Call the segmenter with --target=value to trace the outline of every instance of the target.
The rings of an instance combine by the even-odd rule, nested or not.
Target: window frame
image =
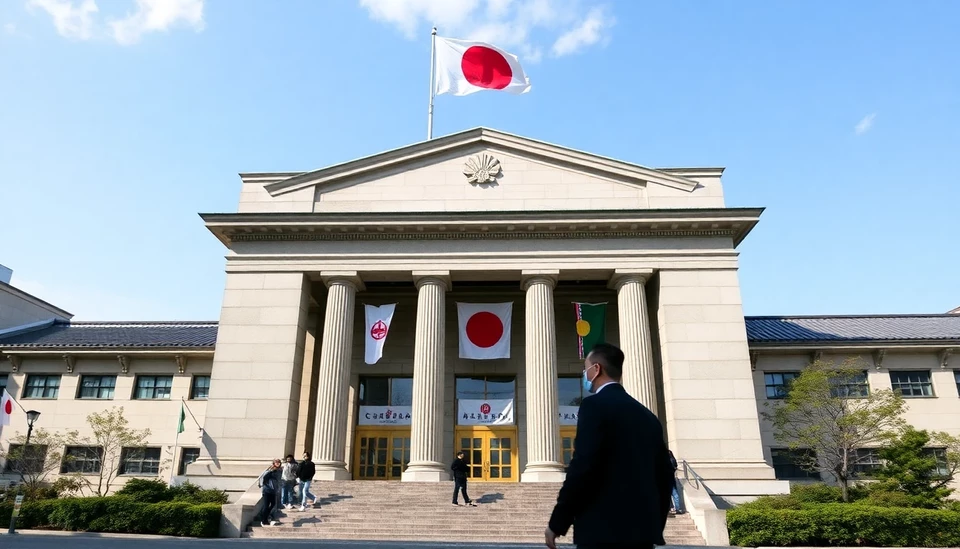
[[[769,400],[782,400],[786,398],[789,392],[789,383],[798,378],[802,372],[790,370],[792,371],[763,371],[765,391],[765,398]],[[770,383],[767,376],[780,376],[781,383]],[[782,388],[782,394],[778,392],[777,396],[771,396],[771,389]],[[789,380],[786,376],[792,376]]]
[[[878,448],[859,448],[855,450],[856,457],[855,461],[851,466],[851,477],[861,479],[869,479],[874,478],[873,473],[878,469],[883,466],[883,461],[880,457]],[[869,458],[865,462],[865,458]]]
[[[205,374],[201,375],[196,375],[192,376],[191,380],[189,400],[208,400],[212,377],[210,374]],[[206,378],[206,387],[203,388],[207,391],[203,397],[197,397],[197,380]]]
[[[178,472],[178,476],[182,476],[185,475],[186,467],[190,464],[195,462],[199,459],[201,451],[200,447],[182,447],[179,458]],[[187,451],[196,451],[196,459],[188,462],[186,461],[187,457]]]
[[[930,370],[892,370],[889,372],[892,390],[905,399],[913,399],[936,398],[936,393],[934,389],[932,373]],[[929,394],[909,394],[904,394],[903,390],[903,386],[909,386],[911,391],[919,386],[921,393],[922,393],[925,387],[929,387]],[[919,376],[926,375],[926,381],[913,381],[909,379],[910,375],[917,375]],[[900,376],[903,375],[909,376],[906,381],[894,381],[894,375]]]
[[[158,446],[147,446],[143,447],[125,447],[121,449],[118,471],[118,476],[149,477],[159,477],[163,458],[162,448]],[[156,472],[148,471],[144,473],[144,465],[148,463],[152,467],[155,462]],[[130,463],[136,463],[138,471],[133,472],[128,471]],[[147,457],[147,451],[151,452],[156,451],[157,458]],[[140,456],[130,457],[134,453],[140,453]]]
[[[86,374],[80,376],[78,384],[76,400],[114,400],[116,387],[117,376],[108,374]],[[84,380],[94,378],[98,378],[100,384],[104,379],[111,378],[113,385],[109,387],[99,384],[95,387],[84,387]],[[84,396],[83,394],[85,389],[95,389],[97,396]],[[110,392],[109,397],[99,396],[101,391],[108,388]]]
[[[68,474],[95,475],[100,474],[103,466],[103,448],[98,446],[66,446],[63,451],[60,470],[60,474]],[[88,455],[78,457],[70,454],[72,450],[98,451],[99,457],[93,458]],[[77,471],[74,463],[83,463],[92,462],[96,464],[97,468],[88,471],[82,468]]]
[[[27,374],[21,394],[21,400],[57,400],[59,396],[59,392],[62,382],[62,374],[45,374],[40,373],[36,374]],[[28,393],[37,387],[31,387],[30,382],[43,377],[44,383],[40,389],[43,394],[52,388],[54,392],[53,396],[32,396]],[[48,386],[48,380],[56,378],[56,386]]]
[[[512,396],[509,398],[516,401],[517,397],[517,375],[481,375],[468,375],[456,376],[454,381],[455,383],[454,392],[456,401],[463,400],[499,400],[504,398],[500,396],[491,397],[489,386],[492,378],[494,383],[505,383],[508,379],[512,385]],[[462,379],[476,380],[483,379],[484,385],[484,389],[482,397],[461,398],[457,382]]]
[[[563,404],[570,401],[566,401],[560,402],[559,406],[580,406],[585,398],[586,398],[592,395],[583,388],[582,376],[562,375],[558,375],[557,382],[558,402],[561,391],[560,392],[560,386],[561,380],[575,380],[579,391],[579,395],[577,404]]]
[[[771,447],[771,465],[775,471],[775,478],[779,480],[806,480],[821,481],[822,477],[819,471],[810,472],[804,469],[797,463],[797,459],[798,454],[807,453],[815,454],[812,449],[806,448],[793,449],[781,447]],[[787,469],[781,475],[781,468]],[[781,463],[778,463],[778,458]]]
[[[859,372],[862,376],[862,382],[850,383],[837,383],[835,379],[830,379],[830,393],[833,398],[855,399],[868,398],[870,395],[870,390],[869,375],[868,371],[864,370]],[[851,388],[863,389],[862,393],[855,394],[851,394]],[[846,394],[840,394],[844,392],[839,389],[844,389]]]
[[[34,448],[41,449],[39,455],[35,456],[24,456],[23,462],[33,461],[34,462],[39,461],[38,465],[35,470],[23,471],[18,471],[14,469],[13,464],[14,460],[7,457],[16,450],[14,449],[24,448],[23,444],[9,443],[8,450],[5,456],[5,461],[3,469],[3,473],[17,473],[25,475],[37,475],[42,473],[48,454],[49,446],[42,444],[30,444],[28,448]]]
[[[960,370],[954,370],[954,378],[956,385],[958,393],[958,396],[960,396]]]
[[[172,400],[173,379],[174,375],[168,375],[145,374],[141,375],[137,375],[135,381],[133,391],[133,396],[132,400],[147,400],[145,401],[156,400],[163,401]],[[159,387],[162,389],[167,389],[169,394],[164,398],[159,398],[156,396],[157,384],[156,386],[157,379],[170,379],[170,385],[166,387]],[[153,385],[149,387],[141,387],[141,380],[149,378],[153,380]],[[140,394],[141,389],[151,389],[153,397],[141,397]]]
[[[373,375],[371,376],[361,376],[358,388],[358,405],[363,406],[389,406],[394,407],[405,406],[403,407],[412,406],[413,397],[412,390],[413,376],[381,376]],[[379,381],[386,381],[386,399],[385,403],[371,403],[368,394],[370,392],[368,383],[373,380]],[[394,385],[397,380],[409,381],[411,385],[409,402],[400,403],[395,399],[396,391]]]
[[[936,460],[937,471],[936,471],[940,478],[944,478],[950,475],[949,466],[949,462],[947,456],[948,449],[944,447],[929,447],[924,449],[924,453],[929,454]]]

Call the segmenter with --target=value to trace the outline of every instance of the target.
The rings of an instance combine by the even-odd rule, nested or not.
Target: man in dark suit
[[[669,512],[674,477],[660,422],[652,412],[626,393],[621,384],[624,354],[618,347],[600,343],[587,355],[583,377],[584,387],[595,395],[584,399],[580,407],[574,453],[545,534],[547,548],[556,549],[556,537],[566,535],[570,526],[574,525],[574,541],[580,549],[634,548],[651,549],[655,544],[664,545],[663,532]]]

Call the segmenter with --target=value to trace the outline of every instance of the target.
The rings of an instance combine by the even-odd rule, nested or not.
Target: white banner
[[[458,401],[457,425],[493,426],[500,425],[514,425],[514,404],[513,399],[498,399],[492,400],[464,399]]]
[[[559,426],[575,426],[577,425],[579,410],[579,406],[559,406]]]
[[[359,406],[358,425],[392,425],[407,426],[411,425],[411,406]]]
[[[365,305],[365,364],[376,364],[382,356],[385,343],[390,327],[394,313],[396,304],[387,304],[379,306]]]

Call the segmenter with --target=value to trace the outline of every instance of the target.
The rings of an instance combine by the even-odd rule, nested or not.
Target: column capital
[[[328,288],[335,284],[347,285],[352,287],[355,291],[363,291],[365,286],[359,274],[355,271],[321,271],[320,276],[322,281]]]
[[[448,271],[436,270],[438,271],[413,271],[412,276],[417,289],[426,284],[434,284],[441,285],[444,289],[444,291],[450,291],[452,287],[450,272]]]
[[[622,285],[629,282],[636,282],[643,284],[651,278],[654,272],[654,269],[616,269],[608,284],[608,288],[619,290]]]
[[[553,288],[556,286],[559,276],[560,270],[523,270],[521,273],[521,284],[524,291],[526,291],[532,285],[536,283],[546,284]]]

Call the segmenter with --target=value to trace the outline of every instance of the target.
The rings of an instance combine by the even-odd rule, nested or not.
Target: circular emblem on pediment
[[[467,160],[464,166],[463,172],[470,184],[477,184],[490,183],[495,182],[497,177],[501,171],[500,161],[491,155],[485,154],[480,154]]]

